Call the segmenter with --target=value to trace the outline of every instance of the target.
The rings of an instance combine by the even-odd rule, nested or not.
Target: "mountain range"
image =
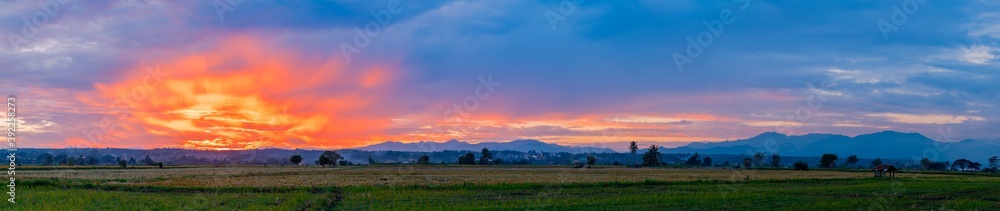
[[[917,133],[904,133],[892,131],[885,131],[876,133],[860,135],[852,137],[834,134],[825,134],[787,135],[771,132],[763,133],[752,138],[721,142],[694,142],[681,147],[661,149],[661,153],[692,153],[715,154],[739,154],[748,155],[758,152],[776,153],[785,156],[812,156],[817,157],[825,153],[832,153],[845,157],[852,154],[864,158],[920,159],[926,157],[936,161],[953,160],[961,158],[984,161],[990,157],[1000,155],[1000,144],[988,141],[968,139],[956,142],[939,142]]]
[[[449,150],[470,150],[477,151],[486,148],[493,150],[510,150],[528,152],[526,151],[535,150],[541,152],[560,152],[583,153],[593,152],[598,153],[614,153],[615,151],[607,148],[587,147],[579,147],[565,146],[543,142],[536,140],[524,139],[526,140],[516,140],[508,142],[493,142],[471,143],[455,140],[451,140],[444,142],[433,142],[425,141],[410,143],[406,143],[391,141],[381,143],[358,148],[358,150],[373,151],[408,151],[427,152]]]
[[[836,134],[822,134],[788,135],[772,132],[766,132],[750,138],[731,141],[715,142],[693,142],[679,147],[671,148],[660,147],[660,152],[666,154],[698,153],[707,154],[751,155],[758,152],[788,156],[818,157],[825,153],[837,154],[845,159],[849,155],[856,155],[862,158],[872,159],[876,158],[917,160],[926,157],[936,161],[954,160],[964,158],[976,161],[985,161],[990,157],[1000,155],[1000,142],[992,140],[978,140],[968,139],[956,142],[939,142],[918,133],[907,133],[892,131],[884,131],[875,133],[859,135],[853,137]],[[362,147],[355,149],[369,151],[406,151],[427,152],[449,150],[470,150],[477,151],[483,149],[525,151],[587,153],[587,152],[604,153],[612,153],[617,152],[609,148],[564,146],[535,140],[526,139],[507,142],[494,142],[472,143],[455,140],[443,142],[432,142],[428,141],[409,143],[391,141]],[[639,153],[645,152],[644,144],[640,141]]]

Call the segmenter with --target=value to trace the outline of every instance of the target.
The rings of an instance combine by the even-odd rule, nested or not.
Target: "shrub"
[[[797,161],[799,162],[794,163],[794,169],[797,170],[801,170],[803,171],[808,170],[808,164],[806,162],[802,161]]]

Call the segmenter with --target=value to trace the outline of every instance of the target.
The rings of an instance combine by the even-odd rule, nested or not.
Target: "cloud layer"
[[[861,134],[885,130],[916,131],[933,138],[948,128],[959,138],[997,138],[1000,79],[998,4],[988,1],[951,2],[887,1],[790,2],[782,1],[617,1],[613,2],[441,1],[244,2],[234,5],[200,1],[110,1],[98,3],[56,0],[37,2],[5,2],[0,12],[0,65],[0,91],[19,97],[24,147],[64,147],[68,146],[230,148],[277,147],[355,147],[388,140],[411,141],[459,139],[476,142],[530,138],[575,145],[606,145],[613,148],[628,140],[661,143],[745,138],[761,132]],[[691,57],[682,72],[676,67],[675,52]],[[163,72],[162,81],[148,79],[150,68]],[[697,56],[687,53],[694,44],[701,49]]]

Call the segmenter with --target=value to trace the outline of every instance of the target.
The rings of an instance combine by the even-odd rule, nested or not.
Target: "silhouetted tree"
[[[293,155],[289,158],[289,162],[290,162],[297,165],[301,163],[303,159],[304,158],[300,155]]]
[[[823,154],[820,161],[820,166],[824,168],[836,168],[836,164],[835,163],[838,158],[837,156],[838,155],[826,153],[828,154]]]
[[[87,157],[87,161],[86,164],[89,165],[98,165],[100,162],[97,158],[93,157],[89,157],[88,159]]]
[[[129,166],[130,165],[134,165],[133,166],[137,164],[136,160],[135,159],[130,157],[127,162]]]
[[[795,170],[800,170],[805,171],[803,170],[808,170],[808,164],[806,162],[802,161],[798,161],[793,164]]]
[[[37,158],[38,162],[42,165],[50,165],[54,164],[54,156],[48,153],[43,153]]]
[[[658,146],[654,145],[651,145],[649,149],[642,157],[644,166],[658,166],[660,162],[658,158],[662,155],[658,152]]]
[[[117,157],[110,155],[105,155],[100,157],[100,162],[103,164],[109,164],[113,165],[117,164],[117,163],[119,159]]]
[[[632,155],[632,161],[627,165],[630,166],[631,166],[635,164],[635,159],[636,153],[638,149],[637,142],[635,141],[631,141],[630,144],[629,148],[630,152]]]
[[[990,171],[996,173],[1000,167],[1000,157],[996,156],[994,156],[988,159],[989,163],[988,163]]]
[[[744,168],[750,168],[753,164],[753,160],[750,158],[744,158],[743,163]]]
[[[964,159],[959,159],[953,162],[951,166],[952,170],[961,171],[966,171],[973,163],[973,162],[963,158]]]
[[[417,163],[418,164],[424,165],[429,164],[429,156],[425,155],[423,155],[418,158]]]
[[[68,157],[64,154],[59,154],[54,157],[54,163],[58,165],[67,164]]]
[[[772,154],[771,159],[771,166],[775,168],[780,168],[781,166],[781,156],[778,154]]]
[[[322,166],[323,167],[327,167],[325,166],[329,165],[329,167],[336,167],[338,160],[342,159],[343,157],[337,153],[332,151],[324,151],[320,156],[316,162],[318,164]]]
[[[126,167],[127,169],[127,161],[123,159],[119,159],[121,160],[118,160],[118,165],[122,167],[121,168],[125,169]]]
[[[475,163],[475,157],[473,153],[469,152],[463,156],[460,156],[458,160],[458,164],[463,165],[474,165]]]
[[[490,149],[484,148],[483,147],[483,151],[480,154],[482,155],[479,155],[479,165],[488,165],[493,163],[493,153],[490,152]]]
[[[596,158],[593,156],[588,155],[586,159],[587,159],[587,165],[588,165],[587,167],[589,168],[593,166],[596,162]]]
[[[929,158],[925,157],[920,160],[919,164],[922,170],[931,170],[934,163],[935,162],[930,161]]]
[[[332,154],[331,158],[330,156],[331,161],[330,164],[334,167],[336,167],[340,160],[344,159],[344,157],[339,154],[335,151],[333,151]]]
[[[980,171],[982,166],[981,163],[977,162],[972,162],[974,163],[969,164],[969,170],[974,171]]]
[[[373,158],[371,154],[369,154],[368,160],[368,164],[370,165],[374,165],[378,163],[373,159]]]
[[[685,165],[698,165],[702,164],[702,161],[700,159],[700,155],[697,153],[696,152],[693,156],[689,157],[687,161],[686,160]]]
[[[155,163],[155,161],[154,161],[147,155],[146,154],[145,158],[140,161],[143,165],[154,165]]]
[[[878,166],[883,164],[882,160],[879,158],[877,158],[871,162],[871,164],[874,168],[874,166]]]
[[[707,166],[711,166],[713,165],[712,160],[711,158],[706,156],[703,160],[703,161],[702,165]]]
[[[859,160],[857,156],[858,155],[851,155],[846,158],[846,164],[850,166],[852,169],[856,166],[855,165]]]
[[[766,156],[766,154],[762,152],[756,152],[753,156],[753,164],[756,168],[757,167],[763,166],[763,161]]]

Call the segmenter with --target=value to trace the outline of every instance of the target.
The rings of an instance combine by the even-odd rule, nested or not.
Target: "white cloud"
[[[983,36],[988,36],[998,38],[1000,38],[1000,22],[996,21],[996,20],[1000,19],[1000,13],[990,12],[992,13],[985,13],[977,15],[974,19],[973,23],[965,24],[968,29],[968,36],[973,38],[977,38]]]
[[[614,117],[609,120],[613,122],[634,123],[648,123],[652,124],[663,123],[676,123],[684,121],[691,121],[684,118],[666,117],[646,116],[630,116],[626,117]]]
[[[962,123],[968,121],[985,121],[985,118],[977,116],[946,115],[944,114],[911,114],[889,113],[877,113],[873,114],[869,114],[866,116],[875,117],[883,117],[887,118],[891,121],[909,124],[949,124]]]
[[[992,53],[997,50],[992,47],[980,45],[976,45],[968,48],[962,49],[962,54],[959,59],[965,62],[977,64],[985,64],[998,57]]]
[[[799,122],[793,121],[750,121],[748,122],[743,122],[744,125],[756,127],[800,127],[804,126],[804,124]]]
[[[28,122],[21,119],[17,119],[17,131],[28,133],[36,133],[53,132],[52,127],[56,125],[54,122],[43,120],[36,122]]]

